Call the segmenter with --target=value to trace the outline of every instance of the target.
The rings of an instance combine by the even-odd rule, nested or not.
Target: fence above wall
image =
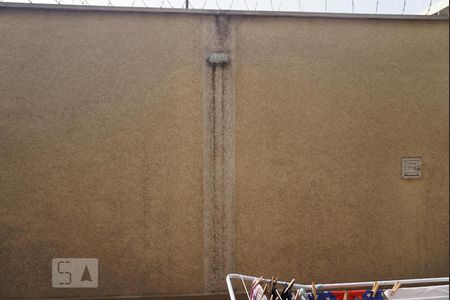
[[[338,13],[363,14],[382,14],[405,15],[431,15],[438,14],[446,8],[448,11],[449,0],[443,0],[348,0],[344,1],[340,0],[234,0],[20,0],[10,1],[0,0],[0,3],[18,3],[41,4],[73,5],[96,6],[131,7],[160,8],[185,9],[229,10],[288,12]]]

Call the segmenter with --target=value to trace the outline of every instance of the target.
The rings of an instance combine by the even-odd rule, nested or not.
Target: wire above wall
[[[100,6],[131,7],[165,8],[182,9],[198,9],[231,10],[268,11],[313,12],[326,13],[378,14],[411,15],[431,15],[436,14],[449,7],[449,0],[344,0],[239,0],[20,0],[10,1],[0,0],[0,2],[11,3],[46,4],[71,5]]]

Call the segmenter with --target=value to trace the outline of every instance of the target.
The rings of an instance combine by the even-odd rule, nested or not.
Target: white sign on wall
[[[54,258],[52,261],[52,288],[98,288],[98,259],[94,258]]]

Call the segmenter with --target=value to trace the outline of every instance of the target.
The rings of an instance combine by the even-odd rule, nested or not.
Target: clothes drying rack
[[[449,277],[440,277],[436,278],[405,279],[397,280],[377,281],[380,286],[392,286],[398,282],[399,282],[403,285],[401,286],[408,285],[441,284],[449,283]],[[345,289],[357,288],[366,287],[371,287],[376,281],[371,281],[369,282],[359,282],[343,283],[321,284],[315,284],[316,288],[324,290]],[[259,279],[259,277],[237,274],[228,274],[226,277],[226,281],[230,297],[230,300],[236,300],[233,284],[233,280],[239,280],[240,285],[242,285],[242,281],[252,282],[256,279]],[[294,284],[292,288],[298,289],[312,290],[312,285],[298,284]],[[277,281],[277,285],[287,285],[288,282],[281,281]],[[262,281],[265,282],[270,283],[270,279],[263,278]]]

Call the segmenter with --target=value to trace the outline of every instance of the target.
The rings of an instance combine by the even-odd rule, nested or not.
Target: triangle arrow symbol
[[[87,265],[86,265],[83,272],[81,279],[81,281],[92,281],[92,279],[88,268]]]

